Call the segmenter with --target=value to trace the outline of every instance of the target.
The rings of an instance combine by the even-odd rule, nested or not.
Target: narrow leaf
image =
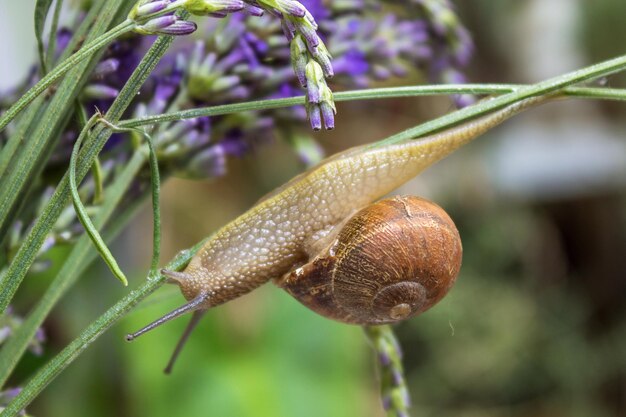
[[[129,285],[125,275],[89,217],[78,193],[76,175],[76,167],[78,155],[83,139],[87,136],[90,130],[98,121],[101,115],[96,113],[88,122],[77,139],[72,152],[70,162],[69,172],[70,190],[74,207],[77,215],[85,230],[103,259],[113,274],[121,281],[124,286]]]
[[[54,57],[57,45],[57,38],[58,24],[63,3],[63,0],[57,0],[54,12],[52,21],[50,27],[49,39],[48,44],[46,56],[46,65],[50,68],[54,68]]]
[[[47,74],[46,57],[44,47],[43,37],[43,33],[47,16],[50,8],[52,4],[53,0],[37,0],[34,13],[34,25],[35,35],[38,45],[38,49],[40,62],[43,74]]]

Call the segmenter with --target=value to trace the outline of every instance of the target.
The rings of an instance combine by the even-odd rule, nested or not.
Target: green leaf
[[[334,101],[339,102],[346,101],[380,99],[403,97],[432,96],[458,94],[496,94],[512,93],[530,85],[512,84],[443,84],[441,85],[429,85],[402,87],[376,88],[338,92],[334,93]],[[287,98],[268,99],[197,108],[155,115],[150,115],[134,119],[128,119],[117,123],[121,127],[134,127],[201,117],[222,115],[248,111],[255,111],[282,108],[305,104],[305,96],[295,96]],[[581,98],[626,101],[626,89],[597,87],[566,87],[559,92],[565,96]]]
[[[124,286],[128,286],[128,281],[125,275],[89,217],[84,206],[81,202],[77,187],[76,172],[76,163],[79,151],[85,136],[87,136],[90,130],[98,121],[100,114],[95,114],[84,127],[74,145],[70,160],[69,175],[70,188],[72,199],[76,213],[86,232],[89,236],[92,242],[111,271],[121,282]]]
[[[35,36],[37,41],[40,63],[42,69],[42,73],[47,74],[46,57],[44,47],[43,37],[43,33],[47,16],[53,0],[37,0],[35,7],[34,16],[34,24]]]
[[[63,0],[57,0],[53,17],[50,28],[49,38],[46,56],[46,65],[50,68],[54,67],[54,55],[56,50],[57,42],[57,34],[58,24],[63,3]]]

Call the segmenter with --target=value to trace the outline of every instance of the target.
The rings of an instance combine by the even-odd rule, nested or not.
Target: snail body
[[[460,240],[452,222],[441,208],[418,198],[403,197],[370,204],[409,180],[431,165],[523,109],[542,102],[542,98],[529,98],[467,123],[429,136],[400,143],[372,147],[368,145],[353,148],[326,159],[317,166],[298,176],[265,197],[249,210],[219,230],[196,254],[183,272],[161,271],[178,286],[188,303],[135,333],[126,336],[131,340],[168,320],[190,311],[195,313],[187,331],[193,328],[204,311],[245,294],[272,279],[304,304],[323,315],[343,322],[359,324],[377,324],[397,321],[413,316],[430,307],[446,293],[459,271],[461,256]],[[356,243],[359,239],[372,245],[364,246]],[[385,250],[393,244],[396,250]]]

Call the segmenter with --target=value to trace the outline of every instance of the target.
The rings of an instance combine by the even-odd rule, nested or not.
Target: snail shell
[[[275,282],[303,304],[322,315],[342,322],[356,324],[380,324],[396,322],[416,315],[430,308],[446,294],[453,284],[460,270],[462,251],[460,236],[452,220],[442,208],[424,199],[412,196],[400,196],[379,201],[357,212],[344,225],[330,244],[318,255],[302,266],[283,276]]]

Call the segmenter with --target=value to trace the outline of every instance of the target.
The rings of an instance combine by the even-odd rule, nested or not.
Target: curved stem
[[[463,94],[496,94],[513,93],[520,89],[529,86],[516,84],[448,84],[444,85],[433,85],[381,88],[376,88],[333,93],[335,102],[348,101],[406,97]],[[117,124],[121,127],[135,127],[145,125],[170,122],[185,119],[208,116],[215,116],[247,111],[253,111],[273,109],[305,104],[305,96],[296,96],[287,98],[260,100],[192,109],[126,120]],[[626,101],[626,89],[579,87],[567,87],[562,90],[562,94],[580,98],[613,100]]]
[[[136,24],[132,21],[126,20],[83,47],[52,70],[30,89],[0,117],[0,130],[4,129],[13,118],[31,102],[65,73],[77,64],[88,57],[96,51],[109,43],[121,35],[132,30]]]
[[[76,175],[76,166],[80,148],[85,137],[89,134],[90,130],[98,121],[102,117],[100,113],[95,113],[89,120],[78,137],[73,148],[70,160],[69,175],[70,190],[75,211],[86,232],[89,236],[92,242],[115,277],[119,279],[124,286],[128,285],[127,278],[119,266],[115,258],[110,251],[88,215],[85,208],[80,199],[78,191]]]

